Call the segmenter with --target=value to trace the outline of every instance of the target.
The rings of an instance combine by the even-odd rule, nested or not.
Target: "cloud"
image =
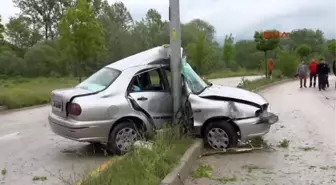
[[[232,33],[236,38],[247,39],[251,39],[255,30],[270,29],[274,28],[283,31],[290,31],[299,28],[304,28],[319,29],[323,31],[328,38],[336,38],[336,0],[247,0],[180,0],[180,7],[181,21],[186,22],[198,18],[205,20],[215,26],[216,30],[216,34],[218,38],[223,38],[225,34]],[[169,0],[122,0],[132,15],[135,20],[140,20],[146,13],[148,9],[153,8],[157,9],[166,21],[168,17]],[[13,7],[12,0],[1,0],[0,13],[3,18],[3,22],[8,22],[8,18],[19,12],[19,10]],[[116,2],[116,0],[109,0],[110,3]]]

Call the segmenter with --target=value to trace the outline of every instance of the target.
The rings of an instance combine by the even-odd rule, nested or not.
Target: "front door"
[[[157,129],[161,129],[163,127],[164,123],[168,122],[172,120],[173,111],[172,102],[172,97],[170,93],[169,86],[167,83],[167,79],[165,73],[162,72],[161,69],[152,69],[154,70],[149,70],[138,74],[134,76],[129,87],[129,94],[134,100],[146,113],[153,120],[155,125]]]

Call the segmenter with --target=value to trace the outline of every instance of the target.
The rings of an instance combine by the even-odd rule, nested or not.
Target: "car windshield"
[[[186,82],[187,82],[188,86],[194,94],[198,94],[200,93],[208,87],[208,85],[202,79],[192,68],[187,62],[187,58],[184,56],[182,59],[182,73],[185,78]]]
[[[79,88],[90,90],[90,91],[95,92],[101,91],[105,89],[115,81],[120,74],[121,72],[112,68],[104,67],[92,75],[84,81],[78,85],[76,86]]]

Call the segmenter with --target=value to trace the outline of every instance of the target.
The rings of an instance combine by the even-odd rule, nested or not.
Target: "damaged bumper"
[[[246,119],[236,120],[235,122],[240,129],[241,139],[241,140],[245,141],[251,139],[255,137],[262,136],[268,133],[270,129],[272,124],[278,122],[279,118],[278,116],[274,114],[269,112],[264,113],[258,117],[250,118]]]
[[[263,113],[260,117],[260,119],[258,123],[256,124],[269,124],[271,125],[277,122],[278,122],[279,118],[278,116],[273,113],[269,112],[267,112]]]

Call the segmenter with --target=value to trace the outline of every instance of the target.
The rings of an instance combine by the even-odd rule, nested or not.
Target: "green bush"
[[[298,66],[300,62],[299,58],[294,53],[280,52],[279,51],[278,56],[277,63],[275,64],[276,68],[280,70],[283,75],[288,77],[292,77],[296,74]]]

